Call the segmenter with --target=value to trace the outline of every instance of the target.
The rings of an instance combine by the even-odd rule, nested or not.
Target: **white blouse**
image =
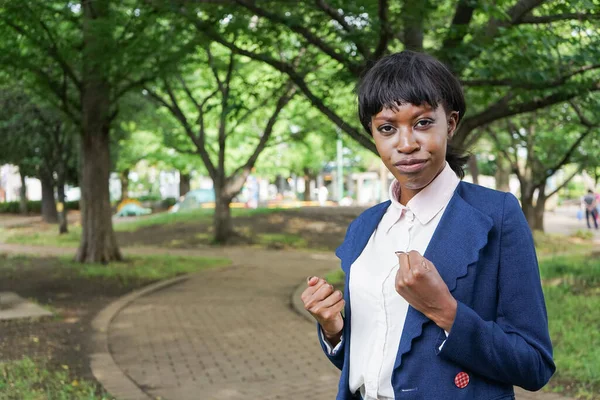
[[[398,194],[398,182],[394,180],[389,189],[391,204],[361,254],[352,265],[349,280],[351,315],[349,387],[352,392],[359,390],[364,400],[383,400],[394,399],[391,377],[409,305],[395,290],[395,277],[399,266],[396,251],[407,251],[415,250],[423,255],[453,194],[460,181],[447,163],[445,168],[431,183],[408,202],[406,207],[399,203]],[[332,350],[328,349],[332,355],[342,346],[342,342]]]

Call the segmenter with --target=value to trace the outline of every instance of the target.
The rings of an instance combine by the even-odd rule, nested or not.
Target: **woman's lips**
[[[412,160],[405,160],[398,162],[394,164],[398,170],[404,173],[414,173],[419,172],[426,166],[427,160],[416,159]]]

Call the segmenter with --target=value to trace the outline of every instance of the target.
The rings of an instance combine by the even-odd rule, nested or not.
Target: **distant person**
[[[461,400],[514,399],[513,385],[536,391],[544,386],[555,371],[546,310],[532,234],[515,195],[461,182],[467,158],[450,145],[467,108],[460,84],[447,67],[433,57],[420,53],[405,51],[383,57],[364,76],[358,87],[359,118],[366,132],[372,136],[380,158],[395,178],[389,188],[390,200],[368,209],[349,225],[343,244],[336,251],[346,277],[345,294],[335,290],[324,278],[309,277],[307,287],[301,297],[305,307],[318,322],[317,334],[324,353],[341,372],[337,400],[388,400],[392,399]]]
[[[257,178],[251,173],[246,180],[247,196],[248,198],[246,204],[247,208],[255,209],[258,207],[259,195],[259,183]]]
[[[318,193],[318,199],[320,206],[325,206],[326,203],[328,199],[329,192],[326,186],[324,185],[323,185],[319,188]]]
[[[592,219],[596,230],[598,227],[598,204],[596,196],[592,190],[588,190],[588,193],[583,197],[582,202],[584,209],[585,207],[586,221],[589,230],[591,229],[590,218]]]

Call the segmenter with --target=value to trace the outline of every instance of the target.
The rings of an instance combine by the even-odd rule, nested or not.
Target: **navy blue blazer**
[[[457,400],[466,399],[489,400],[514,399],[513,384],[529,390],[537,390],[546,384],[555,371],[545,305],[532,235],[517,200],[513,195],[462,182],[458,186],[445,211],[424,255],[434,264],[458,303],[455,321],[447,339],[443,330],[414,308],[409,307],[392,375],[392,384],[396,399],[414,399]],[[351,266],[361,253],[389,206],[388,201],[368,209],[349,225],[344,242],[336,251],[346,276],[345,294],[345,320],[349,321],[351,317],[349,281]],[[329,356],[321,339],[323,350],[333,364],[341,370],[337,400],[360,398],[359,394],[351,394],[349,387],[349,358],[351,330],[348,321],[344,326],[342,347],[334,356]],[[468,373],[470,380],[466,387],[458,389],[454,378],[461,372]],[[438,347],[446,340],[441,352]]]

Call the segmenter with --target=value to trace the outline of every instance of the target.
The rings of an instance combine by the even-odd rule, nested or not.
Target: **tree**
[[[267,64],[287,75],[311,103],[341,129],[362,145],[374,152],[375,148],[371,137],[355,124],[356,117],[347,113],[351,103],[339,107],[337,96],[350,90],[367,67],[382,55],[403,49],[429,52],[443,60],[464,83],[471,111],[463,119],[454,139],[456,146],[468,147],[478,139],[478,128],[507,117],[533,111],[566,101],[584,92],[599,90],[598,75],[600,50],[597,20],[600,16],[597,1],[550,2],[525,0],[489,1],[456,0],[415,2],[317,0],[291,2],[279,0],[225,0],[217,2],[199,2],[191,0],[179,0],[177,11],[195,26],[199,34],[225,46],[235,53]],[[300,61],[296,66],[292,62],[300,55]]]
[[[4,87],[0,94],[0,130],[3,140],[3,151],[0,158],[3,162],[11,163],[18,166],[22,181],[21,198],[21,209],[26,211],[25,186],[25,176],[38,177],[42,185],[42,216],[46,222],[54,223],[60,221],[59,232],[64,233],[68,232],[65,206],[65,184],[69,181],[73,181],[75,165],[74,135],[71,129],[46,105],[34,96],[28,94],[18,87]],[[55,201],[55,188],[58,192],[59,208]]]
[[[181,131],[181,125],[175,120],[164,115],[159,106],[150,101],[140,92],[130,94],[124,98],[125,104],[121,106],[121,116],[117,122],[116,129],[118,136],[117,144],[112,152],[115,163],[115,171],[119,174],[122,187],[122,200],[126,200],[129,183],[129,173],[142,160],[146,161],[148,165],[154,166],[162,170],[178,170],[180,177],[180,196],[190,191],[191,172],[202,172],[206,174],[206,170],[196,154],[188,154],[190,150],[176,151],[189,145],[189,137],[172,133]]]
[[[188,139],[187,148],[177,148],[181,152],[198,154],[213,182],[215,193],[214,235],[216,243],[224,243],[234,235],[229,204],[240,191],[261,153],[266,147],[275,130],[275,125],[282,111],[294,96],[295,90],[292,84],[276,76],[272,79],[268,78],[268,67],[259,68],[257,64],[225,50],[207,45],[204,49],[201,60],[194,59],[187,65],[192,67],[174,79],[163,79],[160,87],[145,87],[150,97],[169,111],[178,122]],[[198,64],[206,64],[208,68],[197,70]],[[238,153],[233,158],[231,149]]]
[[[591,154],[589,149],[595,149],[593,141],[597,139],[597,131],[600,125],[585,114],[597,114],[599,107],[598,99],[589,98],[584,101],[588,109],[584,111],[575,102],[560,104],[548,110],[549,114],[533,113],[492,125],[488,131],[497,145],[497,150],[510,164],[520,183],[522,209],[532,230],[543,230],[545,205],[547,200],[561,189],[577,174],[591,162],[596,162],[598,154]],[[551,192],[547,193],[548,180],[565,166],[572,163],[578,165],[574,172],[557,185]]]
[[[82,235],[76,259],[81,262],[110,262],[122,258],[114,236],[108,186],[110,162],[111,127],[118,113],[119,102],[125,94],[152,80],[159,72],[163,73],[190,49],[190,36],[180,27],[164,19],[162,14],[153,9],[141,9],[139,1],[82,0],[78,2],[54,0],[35,0],[24,3],[14,0],[5,1],[0,12],[0,33],[3,38],[0,48],[0,62],[29,83],[29,87],[45,96],[80,131]]]

